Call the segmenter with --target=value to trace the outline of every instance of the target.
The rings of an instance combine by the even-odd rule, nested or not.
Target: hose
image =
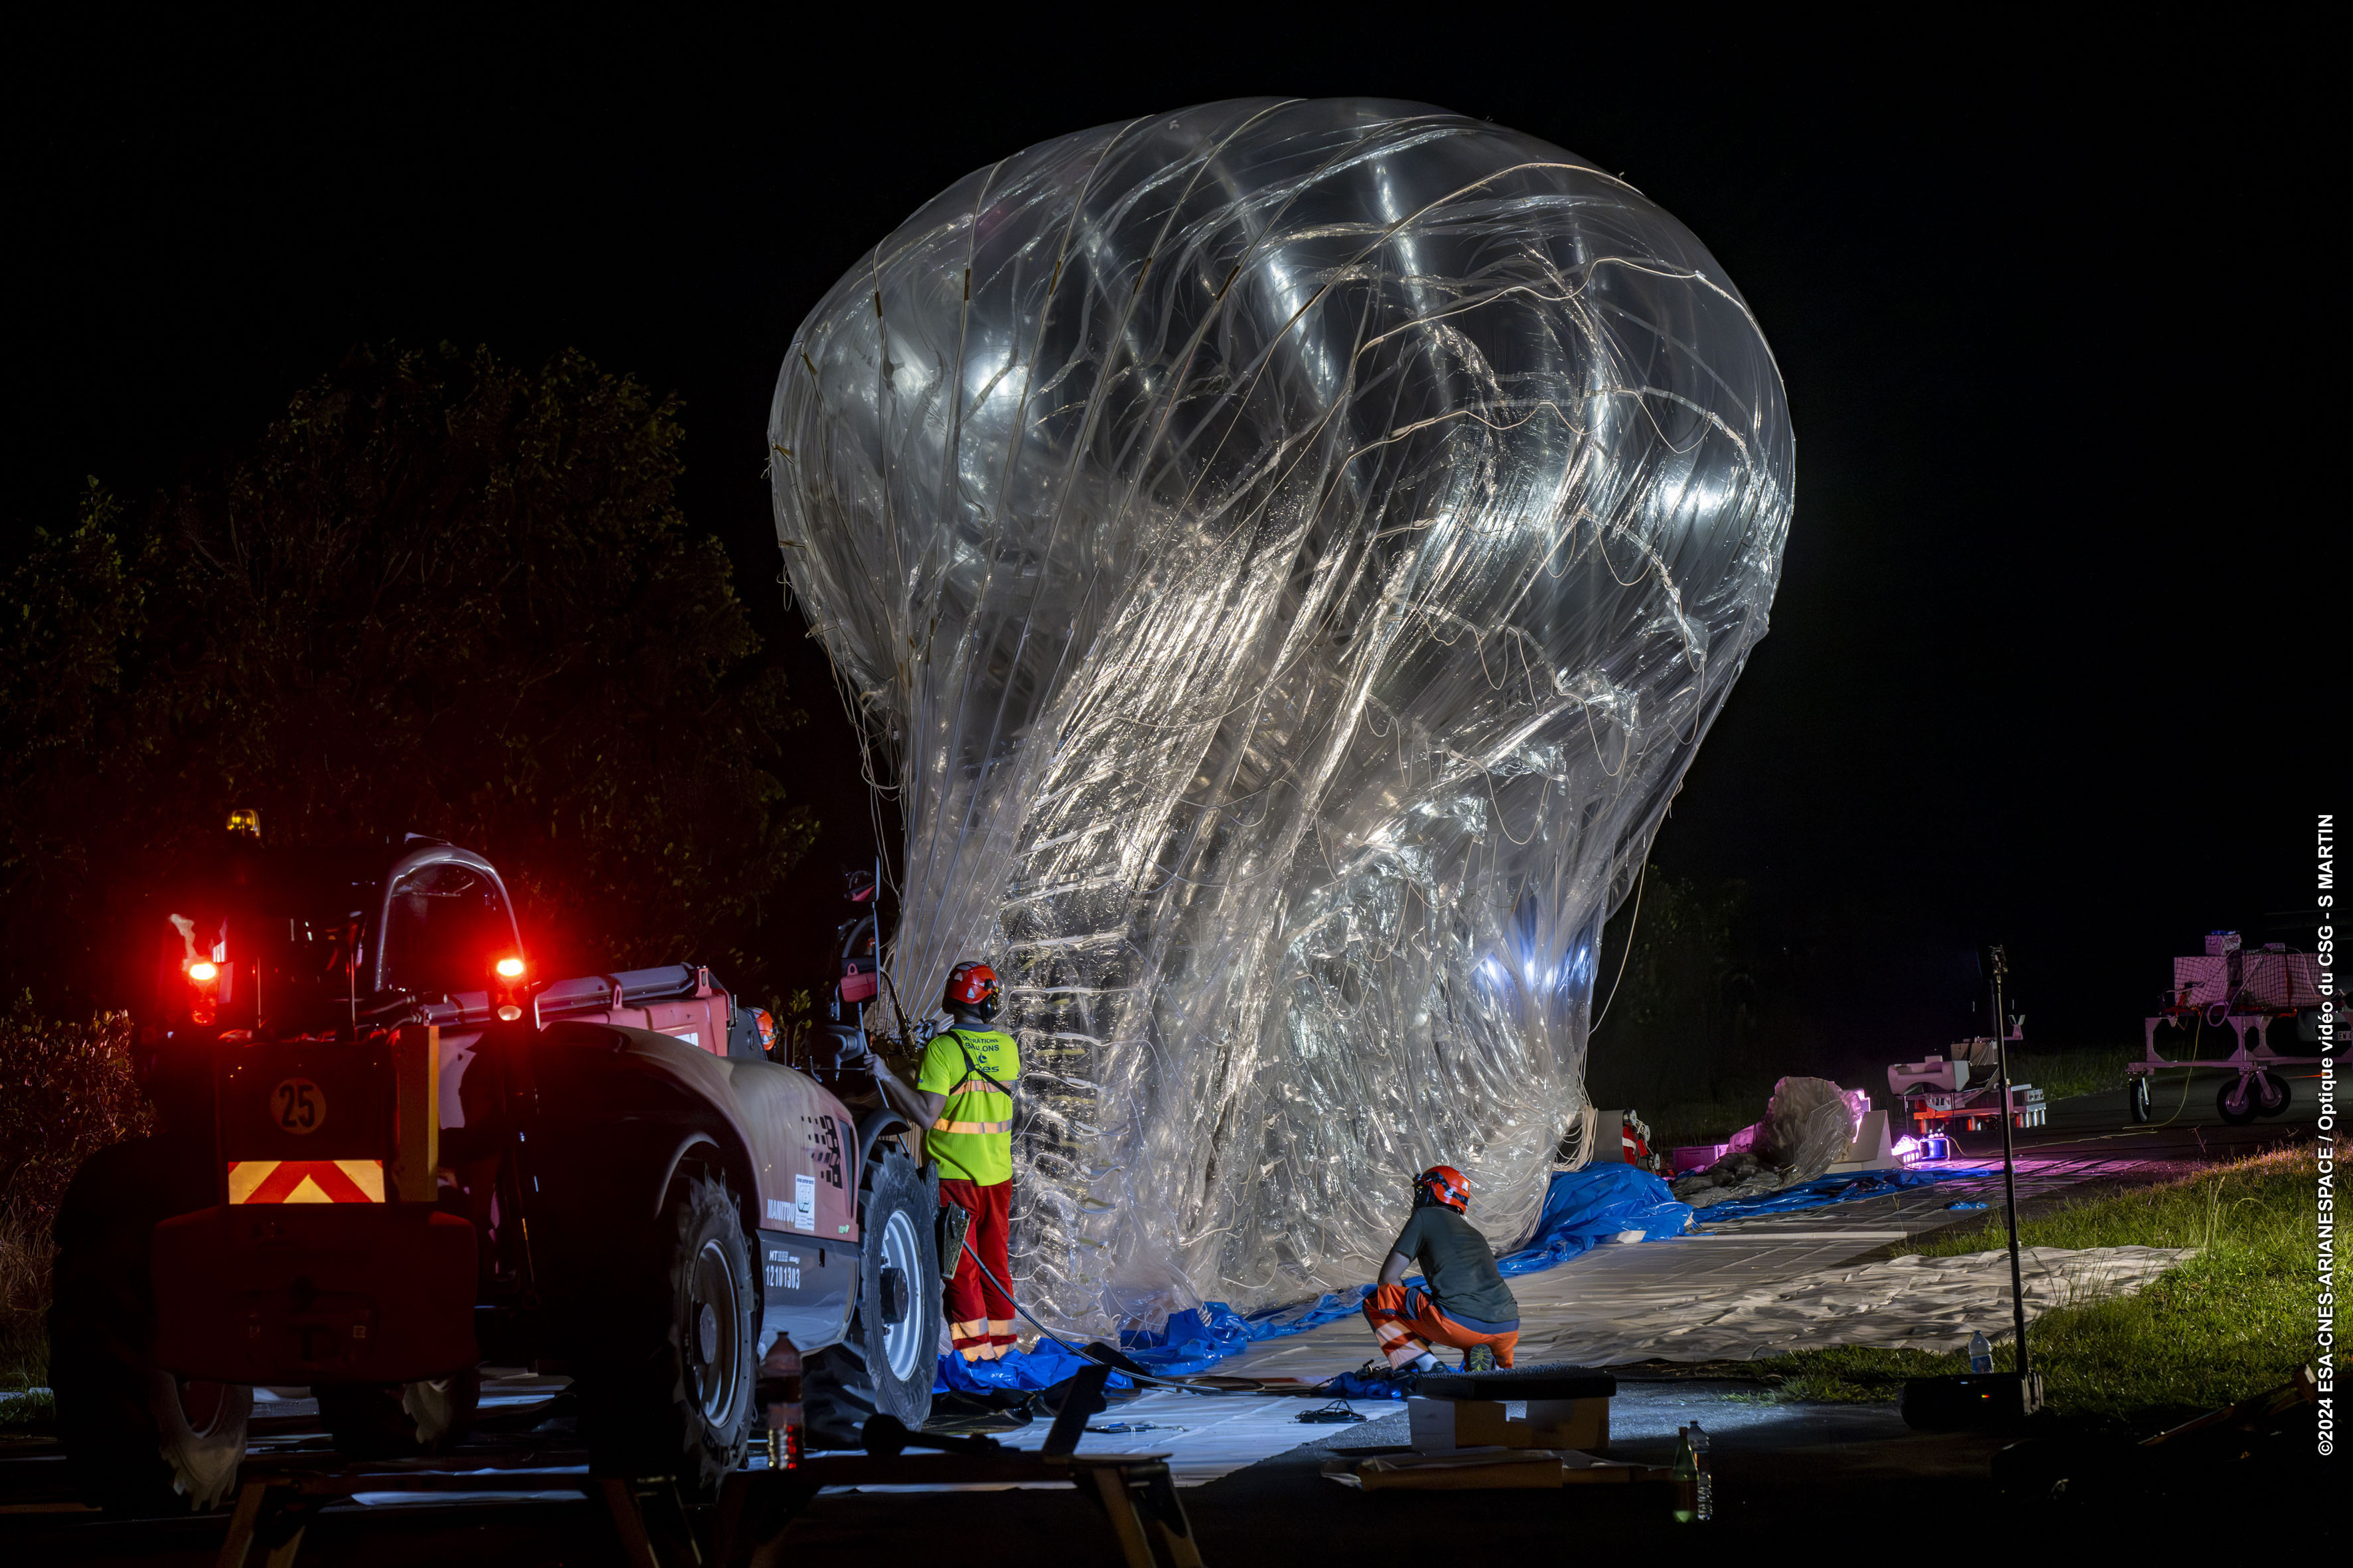
[[[1011,1304],[1018,1314],[1037,1329],[1039,1334],[1081,1359],[1113,1365],[1087,1350],[1073,1345],[1048,1329],[1018,1302],[1008,1286],[996,1276],[974,1248],[968,1232],[963,1241],[963,1252]],[[1253,1389],[1205,1387],[1182,1379],[1162,1377],[1140,1371],[1131,1363],[1113,1368],[1135,1382],[1176,1389],[1200,1396],[1214,1396],[1230,1393],[1266,1392],[1263,1384]]]
[[[2155,1128],[2171,1126],[2185,1110],[2194,1078],[2195,1066],[2199,1064],[2204,1022],[2202,1008],[2193,1027],[2192,1055],[2189,1063],[2184,1064],[2183,1093],[2175,1111],[2163,1122],[2154,1123]]]

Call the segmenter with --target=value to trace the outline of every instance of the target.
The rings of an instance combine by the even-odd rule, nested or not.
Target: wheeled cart
[[[2318,1056],[2280,1056],[2271,1048],[2268,1031],[2275,1023],[2294,1024],[2321,1003],[2316,958],[2273,943],[2257,952],[2243,951],[2238,932],[2210,932],[2205,953],[2173,960],[2173,981],[2158,1015],[2145,1018],[2145,1058],[2126,1066],[2128,1105],[2133,1121],[2146,1124],[2153,1116],[2152,1078],[2158,1069],[2206,1068],[2235,1070],[2217,1090],[2217,1109],[2226,1123],[2240,1124],[2285,1112],[2291,1088],[2277,1068],[2318,1064]],[[2209,1059],[2195,1055],[2181,1061],[2160,1056],[2155,1042],[2158,1028],[2169,1025],[2193,1033],[2193,1042],[2206,1029],[2231,1028],[2236,1044],[2229,1058]]]
[[[1923,1137],[1964,1132],[1978,1132],[1996,1126],[2003,1110],[1999,1086],[1989,1084],[1978,1088],[1949,1090],[1923,1088],[1911,1090],[1903,1095],[1903,1106],[1916,1132]],[[2013,1127],[2023,1130],[2043,1126],[2046,1113],[2045,1091],[2030,1084],[2012,1084],[2007,1102]]]

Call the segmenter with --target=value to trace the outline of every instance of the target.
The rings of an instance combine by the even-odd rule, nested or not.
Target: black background
[[[689,34],[546,16],[493,25],[407,10],[369,28],[96,20],[16,38],[9,52],[7,544],[69,521],[86,475],[134,500],[250,443],[292,392],[362,341],[482,342],[520,362],[568,346],[685,399],[689,519],[725,540],[765,634],[785,648],[810,722],[797,793],[826,817],[807,930],[835,917],[831,861],[871,852],[855,753],[822,657],[783,601],[762,468],[770,386],[792,330],[828,283],[923,200],[978,163],[1082,126],[1239,94],[1365,95],[1428,100],[1535,133],[1623,174],[1700,235],[1746,293],[1779,358],[1798,430],[1798,506],[1772,623],[1655,847],[1660,868],[1703,880],[1741,878],[1773,939],[1851,948],[1854,961],[1802,999],[1813,1038],[1863,1061],[1933,1047],[1967,1025],[1978,941],[2007,939],[2040,1044],[2133,1038],[2173,954],[2215,926],[2309,944],[2312,812],[2333,804],[2320,758],[2333,731],[2334,485],[2346,461],[2332,384],[2341,280],[2320,236],[2342,180],[2318,173],[2315,41],[2182,24],[2064,34],[2044,24],[1728,31],[1689,12],[1620,28],[1441,9],[1414,24],[1341,12],[975,13],[951,24],[856,8]]]

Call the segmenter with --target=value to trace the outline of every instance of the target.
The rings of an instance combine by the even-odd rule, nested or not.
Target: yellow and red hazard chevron
[[[289,1161],[236,1162],[227,1167],[230,1205],[305,1203],[385,1203],[383,1162],[367,1160]]]

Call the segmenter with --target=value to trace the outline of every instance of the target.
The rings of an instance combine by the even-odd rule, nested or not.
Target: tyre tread
[[[867,1314],[871,1294],[879,1289],[879,1278],[869,1261],[861,1261],[859,1299],[843,1342],[807,1357],[805,1405],[809,1440],[817,1447],[856,1447],[866,1419],[878,1413],[891,1414],[911,1428],[920,1427],[930,1415],[933,1363],[925,1359],[907,1385],[881,1389],[875,1369],[881,1362],[878,1336],[870,1333]],[[873,1208],[878,1194],[888,1203],[895,1188],[913,1212],[917,1237],[927,1244],[936,1234],[931,1209],[937,1205],[936,1187],[904,1153],[881,1146],[861,1174],[860,1193],[860,1236],[869,1240],[880,1235],[881,1217]],[[939,1338],[943,1300],[938,1259],[931,1258],[926,1278],[912,1287],[912,1305],[927,1315],[932,1326],[931,1343]]]
[[[636,1273],[645,1284],[606,1319],[607,1340],[583,1369],[580,1392],[592,1466],[606,1472],[636,1475],[675,1474],[687,1493],[699,1499],[714,1494],[722,1477],[740,1464],[750,1437],[753,1374],[758,1328],[758,1295],[738,1203],[723,1175],[690,1169],[675,1183],[659,1234],[664,1255]],[[702,1242],[715,1234],[732,1237],[737,1267],[739,1331],[744,1350],[732,1417],[724,1429],[714,1430],[704,1421],[691,1388],[683,1334],[692,1331],[676,1310]]]

